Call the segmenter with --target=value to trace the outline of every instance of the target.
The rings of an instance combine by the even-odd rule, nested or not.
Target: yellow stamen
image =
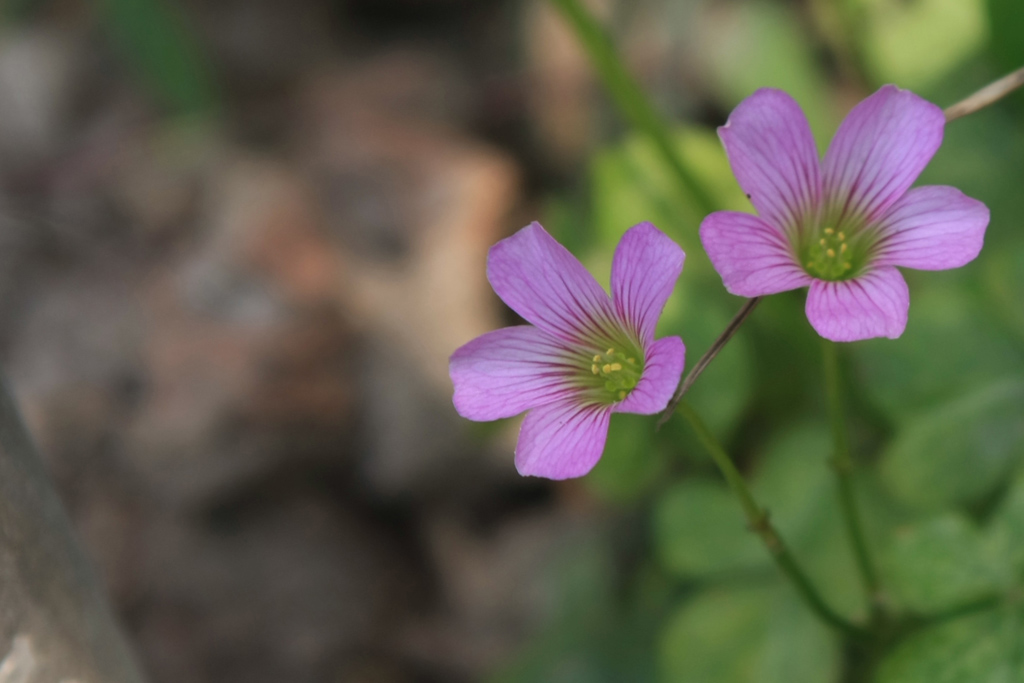
[[[834,229],[830,227],[824,229],[824,233],[827,235],[831,235],[834,233]]]
[[[592,365],[592,373],[596,375],[599,373],[599,368],[597,364],[596,363]]]
[[[620,400],[624,399],[626,394],[625,395],[625,391],[619,391],[618,396]]]
[[[594,355],[592,360],[596,363],[601,361],[601,355],[597,354],[598,355]]]
[[[829,258],[834,258],[835,256],[835,252],[834,250],[830,248],[831,249],[827,249],[826,253]]]
[[[841,245],[840,249],[840,253],[845,253],[848,247],[848,245],[844,243],[844,244]]]
[[[606,374],[611,372],[611,367],[613,367],[609,364],[606,364],[601,368],[602,372]]]
[[[840,231],[838,234],[838,237],[840,241],[844,241],[845,240],[845,236],[844,232]]]
[[[613,363],[609,366],[612,372],[613,371],[618,371],[622,370],[622,365],[619,363]]]
[[[820,247],[821,246],[826,246],[826,240],[823,238],[819,240]]]
[[[609,348],[606,353],[606,355],[613,355],[614,353],[614,348]]]
[[[628,363],[633,364],[636,362],[634,358],[628,358],[627,361]]]

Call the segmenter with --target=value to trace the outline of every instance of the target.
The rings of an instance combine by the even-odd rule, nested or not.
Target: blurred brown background
[[[0,42],[0,342],[6,369],[60,492],[152,680],[162,683],[474,681],[512,654],[546,616],[546,567],[594,523],[596,513],[567,490],[557,499],[543,482],[519,479],[512,466],[513,424],[481,453],[480,427],[460,420],[451,407],[446,358],[457,345],[503,322],[483,273],[488,245],[534,218],[545,191],[569,184],[592,133],[588,69],[562,25],[540,4],[492,0],[191,0],[183,3],[54,1],[8,3]]]

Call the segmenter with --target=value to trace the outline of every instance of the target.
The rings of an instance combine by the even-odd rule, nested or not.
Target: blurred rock
[[[70,36],[45,30],[17,31],[6,29],[0,32],[0,169],[8,169],[24,164],[38,162],[56,152],[69,132],[69,107],[75,94],[73,86],[76,74],[74,44]]]

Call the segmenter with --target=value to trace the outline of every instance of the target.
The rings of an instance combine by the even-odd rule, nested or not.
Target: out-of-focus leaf
[[[898,530],[885,556],[886,586],[903,606],[927,614],[959,606],[992,593],[1001,585],[1003,572],[999,571],[1000,559],[986,543],[982,535],[969,521],[958,515],[950,514],[910,527]]]
[[[488,679],[493,683],[535,683],[539,681],[558,683],[656,683],[656,648],[658,631],[677,591],[663,574],[646,566],[641,567],[623,589],[612,585],[613,579],[606,548],[594,554],[595,548],[573,549],[574,560],[560,578],[557,592],[552,596],[557,608],[553,619],[518,657]]]
[[[911,637],[892,652],[880,666],[874,683],[1007,683],[1020,680],[1024,673],[1020,615],[1009,610],[997,610],[955,620],[928,629]]]
[[[796,556],[834,608],[846,614],[856,615],[863,611],[865,603],[838,510],[834,477],[827,464],[831,451],[829,435],[823,426],[795,428],[772,443],[760,459],[758,468],[752,477],[752,488],[759,502],[769,511],[772,521]],[[708,577],[722,578],[730,573],[758,570],[777,576],[770,558],[758,537],[748,530],[737,501],[722,483],[703,480],[689,480],[678,484],[664,494],[656,509],[654,523],[655,546],[664,567],[678,576],[689,578]],[[884,505],[872,505],[872,514],[881,514]],[[871,529],[877,531],[884,526],[873,522]]]
[[[586,479],[588,485],[605,499],[622,502],[634,499],[641,494],[666,470],[666,459],[655,438],[655,419],[649,416],[617,413],[613,415],[604,453],[597,465]]]
[[[840,664],[838,650],[833,636],[786,587],[711,590],[685,602],[668,622],[662,637],[660,662],[661,680],[673,683],[827,683],[838,680]]]
[[[993,517],[988,529],[990,545],[994,548],[1001,560],[1000,566],[1002,570],[1008,573],[1008,580],[1013,580],[1024,567],[1024,474],[1020,474],[1012,483]]]
[[[1013,379],[996,382],[908,421],[883,455],[882,475],[890,490],[908,504],[925,509],[935,509],[976,499],[992,490],[1017,459],[1024,447],[1024,412],[1021,408],[1024,397],[1024,382]]]
[[[1019,0],[987,0],[986,7],[988,12],[990,40],[989,47],[995,62],[1002,71],[1010,71],[1024,66],[1024,41],[1020,40],[1024,32],[1024,17]],[[1024,104],[1024,93],[1017,92],[1010,96],[1018,106]]]
[[[689,391],[687,400],[699,407],[702,418],[719,438],[727,440],[752,399],[755,373],[750,340],[742,329],[718,355]],[[667,305],[659,329],[660,335],[681,335],[686,345],[686,367],[691,368],[728,325],[735,311],[713,291],[719,284],[691,283],[687,290],[678,289]]]
[[[985,273],[985,285],[1000,314],[1022,339],[1024,339],[1024,308],[1021,304],[1024,293],[1024,242],[1001,250],[990,255],[987,263],[988,267]]]
[[[916,0],[910,3],[903,0],[871,0],[865,3],[868,9],[865,36],[865,50],[872,72],[883,82],[895,82],[904,87],[919,89],[926,86],[982,48],[986,37],[986,24],[983,0]]]
[[[622,143],[605,149],[595,155],[591,165],[591,183],[595,229],[601,247],[611,249],[630,226],[643,221],[651,221],[682,245],[688,254],[687,269],[706,272],[710,271],[710,264],[704,256],[696,233],[703,216],[690,205],[687,198],[679,194],[677,182],[661,157],[645,138],[633,134]],[[679,130],[676,134],[678,151],[689,167],[695,170],[721,209],[750,210],[750,206],[733,177],[723,150],[713,131],[693,127]]]
[[[841,119],[830,97],[828,81],[806,35],[800,31],[801,22],[794,11],[779,3],[755,2],[723,3],[712,16],[713,29],[705,32],[706,41],[700,45],[701,54],[708,60],[708,66],[713,78],[712,85],[726,108],[731,108],[760,87],[773,87],[785,90],[799,102],[808,118],[820,147],[824,149]]]
[[[99,4],[101,16],[112,39],[129,65],[164,103],[179,113],[194,113],[207,111],[216,104],[212,79],[197,43],[179,12],[181,8],[161,0],[102,0]]]
[[[919,412],[961,395],[970,389],[984,386],[994,380],[1020,372],[1022,367],[1020,355],[1003,333],[985,318],[965,288],[932,284],[927,290],[915,289],[907,329],[897,344],[887,340],[870,340],[852,346],[862,385],[870,398],[889,416],[902,421]],[[935,278],[944,275],[928,273]]]
[[[756,538],[749,530],[736,500],[723,484],[703,479],[691,479],[676,484],[661,497],[654,511],[654,532],[655,548],[664,567],[680,577],[701,577],[765,566],[768,562],[767,554]]]

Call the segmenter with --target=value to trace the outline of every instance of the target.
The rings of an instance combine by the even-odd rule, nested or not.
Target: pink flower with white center
[[[699,233],[706,251],[729,293],[752,298],[809,286],[805,313],[819,335],[834,341],[852,341],[876,337],[898,338],[906,328],[910,292],[897,266],[925,270],[960,268],[979,254],[990,216],[987,207],[950,186],[927,186],[909,189],[941,145],[945,120],[941,109],[908,91],[888,84],[857,105],[841,124],[821,164],[804,112],[786,92],[761,89],[739,104],[719,132],[734,174],[759,215],[725,211],[712,213],[703,220]]]
[[[611,297],[572,254],[535,222],[490,248],[487,267],[488,280],[500,298],[530,324],[500,329],[485,334],[457,349],[450,359],[450,374],[454,387],[454,405],[460,416],[479,421],[507,418],[529,410],[521,426],[514,461],[520,474],[560,479],[582,476],[591,470],[603,452],[612,412],[655,414],[665,408],[679,381],[684,363],[684,346],[679,336],[654,340],[655,325],[682,269],[685,252],[650,223],[636,225],[624,234],[614,254],[611,275]]]

